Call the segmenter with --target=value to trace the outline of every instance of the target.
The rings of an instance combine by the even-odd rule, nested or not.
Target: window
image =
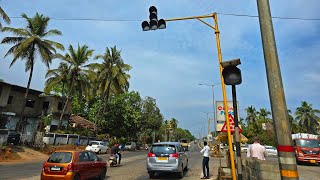
[[[57,152],[53,153],[50,157],[47,162],[54,163],[69,163],[71,161],[72,157],[72,153],[66,152]]]
[[[94,153],[90,152],[87,153],[89,153],[90,161],[98,161],[99,159]]]
[[[58,104],[58,110],[63,110],[63,104],[64,103],[60,102]]]
[[[49,107],[49,101],[44,101],[43,104],[43,109],[48,109]]]
[[[26,102],[25,106],[27,107],[34,108],[35,102],[36,101],[32,100],[28,99],[30,100],[26,100]]]
[[[84,162],[89,161],[89,157],[87,152],[79,152],[79,160],[80,162]]]
[[[162,145],[153,145],[151,151],[149,152],[154,153],[168,154],[172,154],[176,153],[176,147],[174,145],[170,145],[164,144]]]
[[[8,103],[6,104],[12,104],[13,96],[9,96]]]

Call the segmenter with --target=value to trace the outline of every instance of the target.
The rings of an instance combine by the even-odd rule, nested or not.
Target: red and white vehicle
[[[297,163],[300,164],[303,162],[306,162],[316,164],[320,164],[320,140],[318,136],[316,135],[308,134],[304,134],[300,133],[298,134],[292,135],[293,139],[296,157]]]

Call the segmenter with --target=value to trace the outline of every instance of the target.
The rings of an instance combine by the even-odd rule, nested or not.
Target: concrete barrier
[[[244,158],[243,160],[242,158],[243,173],[242,171],[243,179],[246,180],[279,180],[281,179],[280,175],[279,166],[277,162],[264,160],[259,160],[256,158]]]

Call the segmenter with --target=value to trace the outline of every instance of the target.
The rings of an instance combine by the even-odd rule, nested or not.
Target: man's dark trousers
[[[205,177],[209,177],[209,157],[203,157],[202,168],[203,166],[203,176]],[[207,175],[206,173],[207,171]]]

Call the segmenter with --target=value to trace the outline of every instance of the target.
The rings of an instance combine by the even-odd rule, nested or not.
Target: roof
[[[71,116],[70,119],[71,123],[76,123],[76,125],[81,127],[90,129],[95,130],[96,128],[96,124],[82,117],[78,116]]]
[[[25,93],[27,88],[25,87],[20,86],[12,84],[11,84],[4,82],[0,82],[0,85],[7,85],[11,86],[12,90],[21,92]],[[31,89],[30,88],[28,93],[30,94],[37,95],[43,94],[42,93],[44,92],[37,90]]]
[[[155,143],[151,144],[153,145],[177,145],[181,143],[178,142],[157,142]]]

